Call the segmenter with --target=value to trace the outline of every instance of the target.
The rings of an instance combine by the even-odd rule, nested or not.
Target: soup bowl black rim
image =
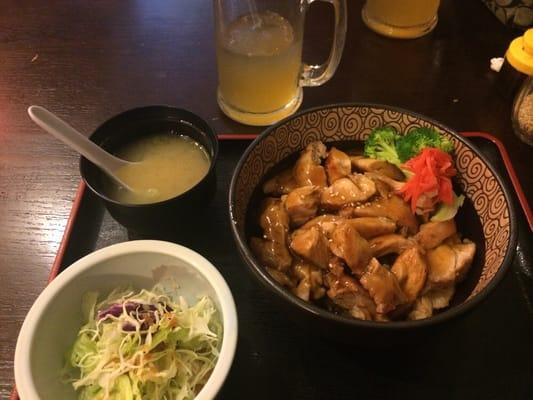
[[[511,264],[513,257],[513,251],[516,246],[517,236],[517,231],[515,223],[515,212],[509,190],[498,172],[482,154],[477,147],[450,128],[443,124],[416,112],[409,111],[399,107],[373,103],[354,103],[338,103],[309,108],[286,118],[266,129],[251,143],[241,157],[233,173],[230,185],[229,196],[229,214],[231,229],[239,251],[245,262],[255,277],[268,289],[283,299],[311,316],[315,316],[332,322],[354,327],[393,330],[405,330],[431,326],[449,320],[470,310],[486,298],[502,279]],[[489,283],[478,293],[470,299],[460,304],[449,308],[429,318],[410,321],[395,321],[385,322],[360,320],[335,314],[312,303],[302,300],[288,291],[276,282],[257,261],[248,246],[246,238],[242,238],[238,231],[234,217],[234,204],[236,197],[236,183],[244,163],[251,151],[273,131],[280,126],[297,117],[322,110],[338,108],[352,108],[361,107],[377,108],[406,114],[432,124],[449,133],[472,150],[484,162],[495,177],[503,192],[509,210],[510,232],[509,244],[500,267]]]
[[[91,162],[81,155],[79,165],[80,174],[87,187],[100,198],[105,201],[122,207],[137,208],[141,209],[144,208],[158,206],[163,206],[173,202],[187,195],[210,175],[215,167],[217,161],[219,149],[218,137],[213,129],[205,119],[194,113],[185,109],[180,108],[169,105],[147,105],[126,110],[115,115],[106,120],[95,129],[88,138],[93,141],[94,135],[114,120],[119,118],[123,118],[130,114],[142,112],[152,109],[159,109],[188,114],[202,121],[208,129],[204,133],[210,138],[213,149],[213,155],[210,160],[210,167],[200,181],[186,191],[177,196],[159,202],[138,204],[120,202],[109,197],[103,193],[95,189],[85,176],[83,163],[91,164]],[[187,122],[194,126],[195,125],[182,119],[182,122]],[[106,172],[99,171],[103,174]]]

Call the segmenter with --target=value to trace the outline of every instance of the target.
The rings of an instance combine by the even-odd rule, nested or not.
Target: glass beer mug
[[[344,45],[346,32],[346,0],[315,0],[332,3],[335,11],[335,34],[329,57],[324,65],[308,65],[302,62],[302,52],[304,21],[307,8],[314,0],[214,0],[215,32],[218,72],[218,87],[217,100],[222,111],[231,118],[239,122],[250,125],[270,125],[294,113],[302,103],[302,86],[320,86],[332,77],[339,63]]]
[[[406,39],[416,38],[424,35],[432,31],[435,27],[438,21],[438,11],[440,0],[367,0],[362,10],[362,19],[369,28],[382,35],[395,38]]]

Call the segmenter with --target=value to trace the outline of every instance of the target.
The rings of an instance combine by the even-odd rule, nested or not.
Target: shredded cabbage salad
[[[172,296],[161,286],[157,285],[151,290],[135,291],[129,287],[113,290],[103,301],[98,302],[99,293],[90,291],[83,296],[82,309],[85,324],[79,330],[76,341],[66,357],[65,378],[79,392],[78,400],[182,400],[193,399],[206,382],[217,360],[222,336],[222,328],[215,305],[209,297],[202,297],[194,306],[189,306],[182,297]]]

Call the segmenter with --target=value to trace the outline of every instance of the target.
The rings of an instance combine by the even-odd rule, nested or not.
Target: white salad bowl
[[[192,305],[201,297],[207,295],[214,301],[220,313],[223,330],[222,344],[218,360],[207,382],[197,396],[196,400],[213,399],[221,388],[230,369],[236,349],[237,337],[237,315],[234,300],[229,288],[223,277],[211,263],[199,254],[180,245],[161,241],[141,240],[117,244],[96,251],[75,262],[50,283],[36,300],[26,317],[18,337],[15,354],[15,379],[18,392],[21,400],[63,400],[76,399],[76,394],[70,385],[62,381],[61,374],[66,352],[74,342],[79,328],[83,325],[81,309],[82,295],[88,291],[97,291],[105,295],[118,286],[131,285],[138,289],[149,289],[155,284],[162,265],[179,286],[179,293]]]

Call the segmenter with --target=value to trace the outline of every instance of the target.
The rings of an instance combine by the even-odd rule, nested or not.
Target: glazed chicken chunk
[[[420,250],[416,247],[411,247],[400,254],[395,261],[391,269],[392,272],[398,280],[400,287],[405,295],[407,302],[414,302],[422,290],[426,282],[427,272],[427,267],[425,259]]]
[[[325,161],[325,167],[329,183],[331,184],[339,179],[347,176],[351,174],[351,163],[350,158],[348,155],[332,146]]]
[[[388,234],[372,238],[369,242],[372,256],[378,258],[391,253],[400,254],[406,249],[411,246],[416,242],[403,236],[398,234]]]
[[[376,172],[398,181],[405,179],[404,175],[398,167],[392,164],[385,161],[371,158],[367,158],[362,156],[351,156],[350,158],[352,166],[356,169],[363,172]]]
[[[296,285],[295,284],[288,275],[284,272],[268,267],[266,267],[266,269],[269,274],[275,280],[281,285],[287,287],[292,288]]]
[[[395,180],[387,176],[377,172],[368,172],[364,175],[371,179],[375,182],[380,182],[388,186],[394,192],[396,192],[402,189],[405,183],[405,182]]]
[[[331,275],[339,277],[345,274],[345,263],[340,257],[334,256],[330,258],[328,265],[328,270]]]
[[[395,275],[386,268],[382,266],[376,258],[372,258],[365,272],[360,280],[361,284],[369,293],[376,305],[377,312],[383,314],[392,311],[397,307],[407,301],[406,297],[402,291]]]
[[[461,281],[471,265],[473,260],[476,248],[475,244],[470,242],[451,245],[443,244],[427,252],[427,256],[429,269],[428,274],[428,280],[433,286],[440,287],[447,286]]]
[[[464,280],[465,277],[473,262],[476,250],[476,244],[465,239],[464,243],[457,244],[451,245],[456,254],[456,262],[455,266],[456,276],[456,282],[460,282]]]
[[[417,299],[414,304],[408,316],[408,320],[415,320],[428,318],[432,316],[435,310],[439,310],[448,306],[452,297],[453,297],[455,290],[453,285],[442,288],[434,288]]]
[[[300,226],[316,216],[318,209],[320,198],[320,188],[317,186],[303,186],[292,191],[285,197],[284,204],[288,215],[293,226]]]
[[[325,170],[321,163],[326,156],[326,148],[324,144],[320,142],[311,142],[306,148],[295,164],[293,174],[298,187],[312,185],[322,187],[327,187],[327,179]]]
[[[331,214],[325,214],[314,218],[302,226],[303,229],[307,229],[316,226],[320,227],[323,232],[324,232],[329,239],[333,231],[339,223],[345,220],[345,219],[339,216]]]
[[[371,257],[371,253],[369,244],[364,238],[360,236],[356,229],[348,223],[343,223],[338,225],[332,233],[330,241],[330,248],[334,255],[344,260],[354,275],[358,277],[362,275]]]
[[[429,318],[433,315],[433,308],[432,303],[430,298],[426,296],[422,296],[416,300],[411,310],[408,315],[408,320],[417,320]]]
[[[356,155],[332,147],[328,149],[322,142],[315,141],[305,147],[292,167],[282,171],[264,183],[263,191],[267,196],[262,203],[258,222],[262,234],[250,239],[250,246],[257,259],[276,282],[304,301],[314,302],[340,314],[364,320],[382,321],[427,319],[451,303],[458,284],[464,279],[474,260],[476,245],[462,237],[453,218],[442,222],[431,221],[436,210],[436,204],[431,193],[423,192],[419,197],[413,210],[402,189],[408,180],[400,168],[385,161]]]
[[[263,187],[263,192],[268,195],[279,196],[287,194],[298,187],[293,175],[293,171],[292,168],[282,172],[270,179],[266,181]]]
[[[452,219],[447,221],[441,222],[429,222],[421,225],[419,231],[415,237],[421,246],[426,249],[431,249],[436,247],[440,244],[446,239],[456,233],[456,228],[455,221]]]
[[[320,228],[316,226],[306,229],[297,229],[292,235],[290,247],[297,255],[311,263],[323,269],[327,269],[330,256],[330,252],[328,246],[328,240]]]
[[[327,292],[328,297],[338,306],[348,311],[353,317],[365,320],[372,320],[376,314],[376,305],[366,290],[353,278],[345,274],[337,276],[330,274],[326,275],[326,279],[329,288]]]
[[[416,234],[418,227],[418,223],[415,215],[411,211],[409,205],[396,195],[391,195],[386,198],[381,198],[364,205],[355,207],[350,210],[353,217],[386,217],[394,221],[399,225],[406,228],[409,234]]]
[[[330,186],[323,190],[321,198],[321,203],[324,208],[335,210],[335,209],[339,209],[348,205],[366,201],[376,193],[375,183],[370,179],[360,174],[355,174],[337,180]]]
[[[293,267],[293,274],[299,282],[297,286],[293,290],[294,293],[303,300],[308,301],[311,299],[317,300],[324,296],[325,292],[322,273],[316,266],[301,260],[295,263]]]
[[[440,288],[436,287],[427,292],[424,296],[428,298],[431,302],[433,309],[440,309],[444,308],[448,306],[455,292],[455,285],[450,285]]]
[[[389,218],[381,217],[362,217],[360,218],[355,218],[347,220],[349,224],[355,228],[361,236],[366,239],[370,239],[374,237],[391,233],[395,232],[397,227],[395,222]]]
[[[269,267],[282,271],[287,270],[290,266],[292,262],[292,258],[288,249],[287,244],[289,225],[289,219],[284,207],[280,199],[271,198],[267,198],[264,203],[262,212],[259,220],[260,226],[263,230],[263,238],[252,238],[250,242],[251,248],[263,264]]]
[[[262,239],[263,238],[252,237],[250,240],[250,247],[259,260],[262,265],[281,271],[287,271],[292,262],[292,258],[287,249],[285,242],[281,242]]]
[[[259,222],[260,226],[263,230],[265,239],[282,242],[286,237],[289,227],[289,217],[280,199],[272,198],[267,198],[264,202],[263,207],[263,211],[260,216]]]

